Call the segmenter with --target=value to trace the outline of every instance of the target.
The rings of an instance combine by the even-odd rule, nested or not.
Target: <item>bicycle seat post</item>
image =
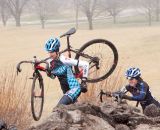
[[[67,35],[67,42],[68,54],[69,58],[71,58],[71,54],[70,50],[71,48],[69,39],[70,35]]]

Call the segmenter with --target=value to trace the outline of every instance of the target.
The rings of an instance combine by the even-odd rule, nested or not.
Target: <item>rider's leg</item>
[[[79,96],[80,96],[81,92],[81,88],[80,87],[77,87],[70,89],[65,95],[69,96],[72,100],[72,101],[74,104]]]
[[[64,105],[68,105],[72,103],[73,102],[71,98],[69,96],[65,95],[60,99],[60,100],[57,105],[57,106],[63,104]]]
[[[154,104],[158,107],[160,108],[160,104],[155,98],[153,101],[153,105]]]
[[[77,87],[73,88],[66,92],[68,93],[64,94],[64,95],[60,100],[58,104],[58,105],[63,104],[64,105],[68,105],[76,102],[78,97],[80,96],[81,92],[81,88]]]
[[[66,105],[71,104],[75,102],[79,96],[81,92],[81,88],[79,83],[78,81],[74,76],[70,67],[68,67],[67,70],[67,81],[69,88],[69,89],[64,95],[58,104],[59,106],[59,104],[63,104]],[[65,87],[67,86],[62,86]]]

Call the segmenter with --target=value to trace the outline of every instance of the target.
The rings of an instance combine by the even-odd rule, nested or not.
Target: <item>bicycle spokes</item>
[[[35,98],[42,98],[42,94],[43,96],[42,91],[39,92],[33,92],[34,99]]]
[[[102,80],[108,77],[114,70],[117,64],[118,60],[118,53],[114,45],[110,42],[106,40],[102,39],[95,39],[93,40],[92,40],[82,46],[79,51],[75,58],[81,60],[88,61],[90,65],[89,71],[88,82],[97,82]],[[78,72],[79,69],[75,67],[76,72]]]

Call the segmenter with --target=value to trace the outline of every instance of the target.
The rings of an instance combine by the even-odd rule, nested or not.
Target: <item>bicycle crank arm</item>
[[[41,94],[40,96],[33,96],[36,98],[42,98]]]

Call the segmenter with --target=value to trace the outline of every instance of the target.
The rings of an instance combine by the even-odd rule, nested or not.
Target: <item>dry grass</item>
[[[26,128],[30,125],[31,121],[30,112],[30,108],[28,108],[28,95],[26,87],[27,83],[27,77],[23,78],[17,78],[15,71],[12,66],[11,68],[4,70],[6,71],[1,72],[0,85],[0,119],[4,120],[8,125],[15,125],[19,128],[18,129],[22,130]]]
[[[87,102],[97,103],[101,100],[100,99],[98,96],[100,92],[101,89],[105,91],[111,91],[109,92],[115,91],[119,89],[123,86],[124,86],[124,85],[126,81],[124,75],[123,67],[119,67],[121,66],[117,67],[116,69],[109,77],[102,81],[97,83],[92,83],[88,84],[88,92],[84,94],[81,94],[80,98],[78,99],[82,102],[84,102],[88,101]],[[99,73],[95,74],[98,75],[98,74]]]
[[[119,54],[119,60],[118,64],[123,66],[120,71],[118,66],[114,72],[111,76],[104,81],[100,83],[93,84],[89,84],[89,89],[96,87],[95,92],[92,90],[90,90],[97,94],[94,95],[97,96],[99,92],[101,87],[105,88],[107,90],[116,88],[111,84],[116,84],[116,82],[120,82],[120,79],[124,77],[122,69],[131,66],[135,66],[141,68],[143,74],[143,79],[150,85],[151,91],[153,95],[156,99],[160,101],[159,91],[160,81],[160,72],[159,74],[160,68],[160,43],[159,45],[160,39],[160,26],[156,26],[154,27],[135,27],[115,28],[99,29],[91,31],[85,30],[78,30],[71,38],[71,44],[74,48],[78,48],[88,41],[95,38],[103,38],[113,42],[117,49]],[[5,68],[6,64],[15,64],[22,60],[30,60],[35,54],[40,59],[46,58],[48,56],[44,50],[44,42],[52,36],[57,36],[68,30],[66,29],[60,29],[52,27],[43,30],[38,27],[26,26],[27,27],[15,28],[13,27],[1,28],[0,35],[0,47],[1,45],[0,52],[0,70]],[[44,79],[45,89],[45,100],[44,109],[43,113],[42,118],[43,119],[50,114],[53,108],[57,103],[60,98],[64,95],[62,94],[58,80],[49,80],[50,84],[46,90],[46,85],[49,84],[48,80]],[[66,47],[66,39],[62,37],[61,41],[62,49]],[[120,73],[120,76],[115,75],[119,69]],[[103,85],[103,84],[108,81],[108,85]],[[110,79],[114,79],[109,83]],[[116,80],[114,77],[118,77]],[[117,85],[117,88],[121,85]],[[24,70],[22,73],[27,71]],[[102,84],[103,86],[99,86]]]

